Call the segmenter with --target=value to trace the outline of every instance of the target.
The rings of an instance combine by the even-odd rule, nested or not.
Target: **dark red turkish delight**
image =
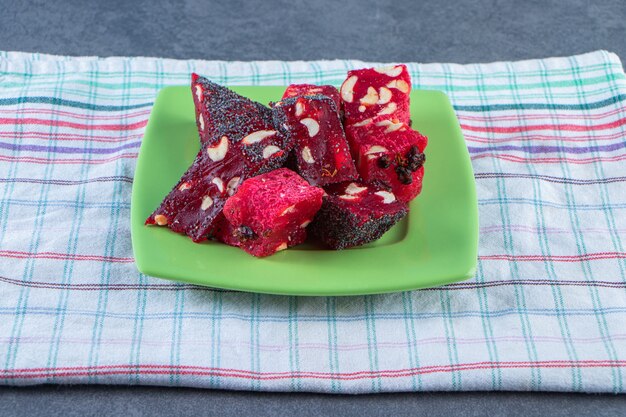
[[[322,95],[293,97],[286,99],[273,105],[274,123],[285,138],[289,136],[294,143],[294,151],[297,161],[297,172],[313,185],[324,185],[354,179],[358,177],[349,149],[336,105],[331,98]]]
[[[291,138],[280,134],[274,127],[271,109],[262,105],[240,97],[225,101],[213,109],[213,116],[214,121],[211,134],[207,133],[207,139],[203,146],[215,146],[226,137],[230,145],[241,153],[249,166],[254,167],[256,171],[265,172],[282,166],[292,146]],[[275,162],[268,166],[268,160]]]
[[[357,168],[362,179],[366,182],[376,182],[381,183],[389,187],[399,200],[407,203],[418,195],[421,191],[424,168],[425,156],[423,152],[427,144],[427,138],[404,123],[392,120],[381,120],[376,122],[370,122],[363,126],[359,124],[346,127],[346,131],[352,152],[356,160]]]
[[[234,131],[238,131],[241,125],[249,126],[250,131],[261,130],[272,125],[271,111],[265,106],[240,95],[225,87],[212,82],[206,78],[193,73],[191,85],[192,94],[195,107],[196,122],[202,143],[215,143],[222,136]]]
[[[201,111],[211,123],[210,134],[205,135],[204,143],[193,164],[163,201],[159,208],[146,220],[146,224],[166,225],[174,231],[186,234],[197,242],[207,239],[213,232],[215,218],[220,214],[226,199],[242,181],[249,177],[273,170],[282,166],[291,148],[291,141],[274,129],[270,109],[244,98],[229,90],[208,81],[199,82],[199,77],[195,76],[192,82],[203,87],[211,86],[209,93],[204,95],[203,103],[210,102],[211,94],[219,94],[221,98],[211,105],[203,107]]]
[[[280,167],[284,161],[284,154],[272,153],[262,163],[246,157],[240,149],[230,143],[224,135],[217,145],[204,147],[199,153],[191,167],[187,171],[153,214],[147,219],[146,224],[156,224],[162,226],[167,226],[174,231],[187,235],[197,242],[204,240],[212,235],[216,217],[220,214],[227,199],[245,179]]]
[[[341,105],[339,93],[336,87],[329,85],[298,84],[292,84],[287,87],[282,98],[285,99],[294,97],[324,95],[333,100],[338,110],[341,110]]]
[[[340,89],[340,93],[344,110],[345,124],[349,125],[363,121],[367,119],[380,118],[396,119],[408,124],[410,123],[409,97],[411,88],[410,76],[405,65],[397,65],[388,67],[362,69],[349,71],[346,79]]]
[[[215,126],[215,116],[220,113],[215,110],[223,104],[233,100],[239,100],[243,99],[248,106],[253,106],[250,100],[246,99],[225,87],[214,83],[196,73],[192,73],[191,90],[194,103],[196,119],[196,123],[202,144],[206,142],[212,137]]]
[[[226,221],[220,228],[217,238],[227,244],[239,247],[256,257],[263,257],[303,242],[306,237],[306,227],[312,220],[322,203],[323,190],[310,185],[296,173],[286,168],[281,168],[265,174],[250,178],[243,182],[234,195],[225,204],[223,213]]]
[[[148,219],[145,223],[167,226],[174,232],[185,234],[197,242],[207,239],[212,232],[215,218],[220,214],[229,194],[233,193],[244,178],[253,174],[236,152],[231,152],[218,162],[211,161],[202,150],[193,164],[163,201],[161,205]]]
[[[407,206],[396,199],[393,193],[369,184],[357,182],[345,182],[325,187],[327,194],[324,198],[323,204],[309,228],[311,232],[324,243],[333,249],[338,250],[362,245],[378,239],[395,224],[407,214]]]

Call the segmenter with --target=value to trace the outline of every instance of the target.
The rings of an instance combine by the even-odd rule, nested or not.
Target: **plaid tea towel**
[[[192,70],[225,84],[341,83],[348,69],[374,64],[355,61],[277,62],[217,62],[135,58],[74,58],[0,51],[0,382],[9,385],[49,383],[144,384],[250,390],[309,391],[340,393],[441,390],[544,390],[624,393],[626,387],[626,79],[618,56],[601,51],[573,57],[479,65],[409,64],[415,88],[445,90],[455,106],[473,162],[479,200],[480,222],[479,264],[475,279],[434,289],[374,296],[302,298],[219,291],[139,275],[133,262],[129,225],[130,198],[135,161],[152,103],[160,87],[174,84],[187,85]]]

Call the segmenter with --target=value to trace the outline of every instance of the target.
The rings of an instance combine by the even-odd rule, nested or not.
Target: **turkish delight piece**
[[[338,250],[362,245],[378,239],[395,224],[407,214],[408,210],[407,206],[396,198],[393,193],[373,185],[360,182],[345,182],[324,187],[327,194],[324,198],[322,206],[309,228],[312,234],[333,249]]]
[[[334,101],[326,96],[318,95],[316,96],[302,96],[285,99],[273,105],[274,123],[284,137],[290,137],[294,145],[294,153],[296,157],[297,172],[313,185],[323,185],[357,179],[358,175],[353,161],[338,112]]]
[[[191,166],[158,207],[146,221],[146,224],[155,224],[161,226],[167,226],[173,231],[187,235],[196,242],[205,240],[214,234],[215,220],[221,212],[227,199],[245,179],[281,167],[286,157],[286,151],[276,151],[268,152],[261,150],[259,155],[232,143],[227,136],[222,136],[214,146],[207,145],[202,148]],[[265,145],[265,148],[269,147],[274,145]]]
[[[411,86],[410,76],[405,65],[398,65],[389,67],[358,69],[350,71],[340,90],[346,126],[369,119],[379,118],[396,119],[410,125],[410,110],[409,106]]]
[[[225,87],[210,81],[206,78],[193,73],[191,87],[195,108],[196,122],[202,143],[214,144],[224,135],[230,136],[233,131],[237,132],[240,126],[247,126],[252,131],[271,129],[272,123],[271,110],[265,106],[240,95]]]
[[[204,146],[215,146],[226,137],[230,146],[237,150],[251,167],[260,173],[281,167],[293,145],[292,138],[279,133],[274,126],[271,109],[259,104],[252,107],[246,100],[235,99],[224,103],[216,109],[215,122],[212,135],[216,138],[207,140]]]
[[[407,203],[417,196],[421,191],[424,172],[425,155],[424,150],[427,144],[427,138],[411,128],[406,124],[396,120],[379,120],[363,125],[358,124],[346,127],[347,137],[361,178],[366,182],[374,182],[382,184],[390,188],[398,200]]]
[[[243,182],[234,195],[227,200],[223,212],[227,224],[220,225],[218,239],[230,245],[239,247],[257,257],[263,257],[303,242],[306,237],[306,227],[311,221],[321,206],[324,192],[321,188],[312,186],[297,174],[289,169],[281,168],[265,174],[250,178]]]
[[[336,87],[329,85],[298,84],[291,84],[286,89],[282,98],[285,99],[294,97],[323,95],[331,98],[339,111],[341,108],[341,103],[339,93]]]
[[[282,135],[274,128],[271,109],[241,96],[198,75],[192,74],[192,88],[202,146],[193,164],[159,206],[146,221],[146,223],[167,226],[174,231],[185,234],[197,242],[207,239],[214,234],[215,221],[221,212],[229,191],[233,192],[237,185],[247,178],[273,170],[283,165],[292,147],[290,138]]]
[[[146,224],[154,224],[169,227],[172,231],[188,235],[193,241],[198,242],[207,239],[211,234],[215,218],[219,215],[229,194],[232,195],[243,179],[255,173],[236,150],[228,147],[228,141],[224,140],[214,147],[208,147],[200,151],[190,168],[185,173],[159,206],[146,221]]]
[[[221,114],[217,109],[223,105],[233,100],[243,100],[248,107],[254,107],[253,102],[236,93],[228,88],[212,82],[196,73],[192,73],[191,88],[194,103],[196,119],[196,123],[200,137],[202,143],[208,142],[214,135],[216,120],[222,119]]]

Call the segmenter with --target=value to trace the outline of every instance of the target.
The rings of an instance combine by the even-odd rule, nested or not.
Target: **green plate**
[[[401,291],[441,285],[470,278],[475,273],[478,237],[477,202],[473,174],[468,152],[454,111],[446,95],[437,91],[417,90],[411,94],[411,111],[414,127],[429,137],[423,192],[410,205],[410,214],[376,242],[357,248],[341,251],[333,251],[307,243],[262,259],[255,258],[239,249],[215,242],[196,244],[186,237],[172,232],[166,228],[144,226],[144,221],[168,193],[193,160],[199,148],[192,98],[189,87],[167,87],[160,92],[152,110],[137,162],[131,205],[132,243],[138,269],[147,275],[213,287],[254,292],[297,295],[355,295]],[[265,104],[280,99],[285,87],[234,87],[235,92]]]

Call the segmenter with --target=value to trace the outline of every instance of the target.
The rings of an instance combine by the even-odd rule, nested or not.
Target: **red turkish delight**
[[[241,125],[249,126],[250,131],[262,130],[272,125],[271,111],[265,106],[240,95],[225,87],[212,82],[206,78],[193,73],[191,85],[192,94],[195,107],[196,121],[202,144],[209,143],[213,144],[218,141],[221,136],[228,135],[233,131],[237,132]]]
[[[167,226],[174,232],[185,234],[197,242],[207,239],[211,235],[215,219],[221,212],[228,196],[234,192],[243,178],[253,174],[236,152],[231,152],[218,162],[209,161],[205,151],[201,151],[193,164],[146,222],[148,224],[155,224],[161,226]]]
[[[211,134],[207,135],[202,147],[193,164],[150,217],[146,220],[146,224],[166,225],[174,231],[186,234],[196,242],[205,240],[214,233],[215,218],[220,214],[226,200],[246,178],[276,169],[282,166],[291,148],[290,139],[282,135],[274,129],[270,109],[246,99],[241,99],[234,93],[206,81],[203,86],[211,85],[208,97],[215,93],[223,97],[218,105],[205,106],[202,111],[211,122]],[[192,82],[199,82],[197,75]],[[202,103],[211,101],[207,98]]]
[[[240,116],[233,117],[237,122],[220,124],[215,128],[221,141],[225,136],[234,148],[239,152],[249,165],[260,173],[267,172],[282,166],[293,146],[293,142],[291,138],[282,134],[275,129],[271,116],[268,120],[268,111],[270,115],[272,110],[264,107],[262,111],[256,112],[249,112]],[[221,108],[225,116],[230,115],[237,110],[237,102],[232,102]]]
[[[336,87],[329,85],[296,84],[291,84],[286,89],[282,98],[285,99],[294,97],[322,95],[331,98],[339,111],[341,108],[341,103],[339,93]]]
[[[394,120],[382,120],[375,122],[370,122],[363,126],[359,124],[346,127],[346,132],[356,163],[361,178],[366,182],[377,182],[389,187],[400,201],[407,203],[418,195],[421,191],[424,172],[423,165],[425,161],[424,150],[427,144],[427,138],[411,128],[407,124]]]
[[[239,247],[256,257],[263,257],[303,242],[306,237],[306,226],[311,222],[322,203],[323,190],[310,185],[296,173],[286,168],[282,168],[246,180],[232,197],[227,200],[223,213],[226,221],[220,229],[217,238],[227,244]]]
[[[409,98],[411,87],[410,75],[405,65],[398,65],[387,67],[362,69],[349,71],[347,78],[343,83],[340,90],[346,126],[369,119],[377,118],[396,119],[410,125],[410,117]]]
[[[395,224],[406,215],[408,210],[406,205],[395,198],[393,193],[370,184],[366,184],[359,182],[345,182],[325,187],[327,194],[324,198],[322,206],[310,227],[311,232],[324,243],[333,249],[338,250],[362,245],[378,239]]]
[[[297,161],[297,172],[313,185],[322,185],[356,179],[358,175],[350,153],[340,118],[335,104],[331,98],[322,95],[293,97],[286,99],[273,105],[275,125],[285,137],[290,137],[294,144],[294,151]]]

